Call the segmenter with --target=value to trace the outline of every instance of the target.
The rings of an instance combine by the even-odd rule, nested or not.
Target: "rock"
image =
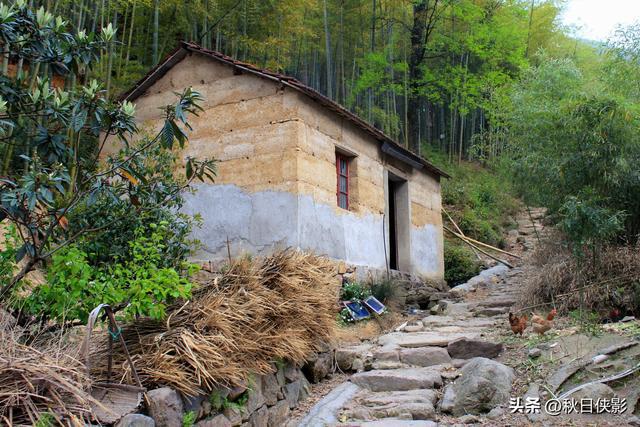
[[[441,306],[438,302],[438,304],[436,304],[429,309],[430,314],[433,315],[437,315],[443,311]]]
[[[383,335],[378,338],[378,343],[384,346],[389,345],[394,345],[406,348],[410,348],[434,346],[438,346],[442,347],[447,346],[450,342],[463,337],[477,338],[481,335],[478,333],[467,333],[463,332],[453,333],[426,332],[406,333],[399,333],[393,332]]]
[[[562,366],[554,372],[551,376],[547,378],[547,383],[552,392],[556,392],[565,382],[579,370],[588,364],[590,361],[577,360],[573,362],[568,363]]]
[[[605,384],[601,383],[594,383],[596,384],[591,384],[579,390],[572,395],[576,400],[587,399],[591,399],[595,402],[599,399],[605,399],[609,400],[614,397],[617,397],[615,391],[610,387]]]
[[[442,379],[439,373],[429,368],[404,368],[406,369],[384,370],[375,370],[355,374],[351,378],[352,382],[362,387],[375,392],[388,391],[400,391],[416,389],[428,389],[442,386]]]
[[[628,418],[626,420],[629,425],[636,427],[640,427],[640,417],[636,416],[632,416]]]
[[[390,418],[399,418],[417,420],[430,420],[435,419],[435,411],[434,404],[437,398],[435,390],[409,390],[407,391],[383,392],[372,393],[368,392],[360,393],[351,403],[344,413],[349,419],[366,419],[368,420]]]
[[[155,421],[151,418],[147,416],[140,414],[128,414],[123,417],[116,425],[116,427],[155,427]]]
[[[359,427],[437,427],[441,425],[433,421],[418,421],[408,420],[395,419],[391,420],[383,420],[363,422],[358,424]]]
[[[395,362],[399,362],[399,347],[394,345],[387,345],[380,348],[373,352],[372,356],[376,361]]]
[[[279,427],[283,425],[289,416],[290,409],[289,404],[286,400],[282,400],[269,409],[268,420],[268,427]]]
[[[470,359],[476,357],[494,358],[498,356],[502,350],[503,346],[501,343],[493,343],[464,337],[448,343],[447,349],[450,356],[455,359]]]
[[[301,370],[296,366],[292,364],[288,363],[287,363],[284,368],[284,375],[286,382],[290,383],[295,381],[301,378],[302,374]]]
[[[364,363],[362,359],[355,359],[352,364],[352,370],[357,372],[361,372],[364,371]]]
[[[254,427],[268,427],[269,412],[266,405],[259,408],[259,409],[252,413],[249,419],[249,426]]]
[[[422,331],[423,327],[422,323],[420,322],[417,323],[412,325],[408,325],[403,328],[403,331],[406,332],[417,332]]]
[[[234,401],[238,399],[247,389],[247,385],[245,381],[242,381],[242,383],[230,389],[227,397],[230,401]]]
[[[535,383],[531,383],[529,386],[527,391],[524,396],[523,401],[532,400],[541,401],[540,390],[539,385]],[[530,422],[538,422],[543,417],[542,412],[536,413],[532,411],[526,415]]]
[[[609,359],[609,355],[601,354],[594,356],[591,360],[593,364],[598,364],[603,362]]]
[[[343,382],[328,393],[308,411],[306,416],[298,423],[293,427],[303,426],[314,427],[334,425],[338,423],[338,413],[361,389],[356,385],[350,382]]]
[[[409,368],[410,366],[406,364],[402,363],[398,361],[379,361],[375,360],[371,365],[371,370],[389,370],[405,368]]]
[[[238,426],[242,423],[243,414],[241,410],[239,408],[232,406],[231,406],[224,409],[223,413],[227,418],[230,422],[233,427]]]
[[[232,427],[231,422],[224,415],[220,414],[214,417],[199,421],[199,422],[195,423],[194,427]]]
[[[336,363],[340,369],[344,371],[348,371],[355,370],[352,365],[353,365],[353,361],[357,359],[364,360],[369,352],[373,346],[370,344],[362,344],[360,345],[350,346],[336,349],[335,354]]]
[[[285,398],[289,405],[290,409],[294,409],[297,405],[301,397],[302,379],[297,380],[297,381],[290,383],[285,386]]]
[[[451,362],[452,366],[459,369],[460,368],[461,368],[469,362],[469,359],[452,359]]]
[[[183,403],[178,393],[174,390],[168,387],[158,389],[152,390],[147,393],[148,407],[149,414],[153,419],[158,427],[182,427]]]
[[[542,354],[542,350],[536,347],[529,349],[528,353],[528,357],[531,358],[537,358],[541,356]]]
[[[463,424],[471,424],[478,423],[480,420],[477,416],[469,414],[465,415],[458,418],[457,421]]]
[[[623,323],[634,321],[636,319],[635,316],[625,316],[619,321]]]
[[[303,372],[311,383],[317,383],[319,382],[330,374],[332,369],[332,360],[331,353],[322,353],[317,355],[306,363],[303,368]]]
[[[500,418],[504,415],[506,414],[506,410],[504,408],[500,407],[496,407],[490,411],[486,416],[488,419],[495,420]]]
[[[249,382],[248,395],[247,402],[245,408],[248,416],[266,403],[265,398],[262,393],[262,378],[259,376],[253,376]]]
[[[512,382],[514,378],[514,373],[513,369],[490,359],[478,357],[471,360],[462,368],[460,377],[453,383],[447,386],[441,404],[441,409],[456,416],[467,414],[480,414],[488,412],[497,406],[508,403]]]
[[[281,388],[275,374],[270,374],[262,376],[261,382],[262,384],[262,394],[264,398],[267,405],[272,406],[276,404],[278,400],[278,394]]]
[[[422,347],[420,348],[412,348],[402,349],[400,353],[400,360],[405,364],[424,367],[452,362],[451,361],[448,351],[441,347]]]

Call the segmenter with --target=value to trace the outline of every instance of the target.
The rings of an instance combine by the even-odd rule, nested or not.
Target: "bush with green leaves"
[[[369,288],[358,282],[346,282],[342,284],[341,295],[341,299],[344,301],[353,301],[362,300],[371,295]]]
[[[100,56],[111,48],[117,33],[110,23],[96,35],[73,30],[69,23],[42,8],[36,12],[24,0],[0,8],[0,36],[6,54],[0,75],[0,223],[14,225],[20,243],[16,250],[16,262],[20,262],[20,267],[9,280],[0,284],[0,302],[6,300],[25,276],[37,266],[52,262],[52,257],[74,245],[82,252],[88,265],[103,271],[111,263],[131,252],[126,243],[132,237],[125,227],[135,230],[153,223],[166,222],[168,227],[162,238],[165,251],[157,262],[164,265],[180,263],[188,251],[185,238],[190,226],[189,221],[174,214],[181,203],[181,193],[189,188],[193,180],[212,179],[215,172],[213,160],[187,158],[185,164],[186,179],[179,183],[168,178],[171,168],[149,172],[153,167],[166,166],[165,153],[177,147],[183,148],[187,140],[188,116],[199,113],[202,96],[189,87],[179,94],[175,104],[162,107],[164,118],[160,131],[154,136],[141,138],[135,121],[135,106],[127,101],[113,103],[107,96],[109,81],[105,90],[98,81],[89,77]],[[117,155],[105,159],[104,147],[119,143],[125,148]],[[17,66],[13,76],[8,71],[9,62]],[[66,86],[54,86],[55,82],[67,82]]]
[[[387,303],[393,299],[397,293],[397,289],[401,285],[391,278],[384,277],[374,280],[369,283],[369,290],[370,294],[383,303]]]
[[[464,282],[478,274],[481,268],[480,264],[471,250],[465,247],[445,239],[444,253],[445,275],[445,279],[450,286],[454,286]]]
[[[130,257],[119,259],[111,265],[100,268],[90,265],[87,254],[75,245],[71,245],[55,254],[47,272],[47,282],[35,288],[27,298],[16,303],[29,313],[61,323],[78,320],[85,323],[91,310],[100,304],[107,303],[130,318],[142,316],[148,316],[155,319],[162,319],[165,314],[166,305],[180,298],[185,299],[190,297],[192,286],[188,278],[198,267],[191,265],[183,265],[186,275],[181,275],[175,268],[163,266],[164,237],[166,233],[166,224],[150,224],[152,232],[149,236],[143,228],[134,231],[135,237],[130,243]]]

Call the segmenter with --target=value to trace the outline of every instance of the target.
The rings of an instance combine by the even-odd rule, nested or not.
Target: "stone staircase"
[[[340,348],[336,352],[336,362],[341,371],[355,372],[348,381],[337,387],[316,404],[302,421],[294,425],[307,427],[334,426],[425,426],[448,425],[452,419],[464,423],[468,413],[482,413],[489,418],[498,418],[505,413],[514,373],[512,369],[494,360],[502,350],[502,344],[491,341],[491,332],[498,328],[508,328],[507,314],[516,301],[519,289],[514,285],[523,271],[518,267],[510,269],[501,264],[483,272],[465,284],[452,289],[431,310],[432,315],[413,319],[392,332],[381,336],[373,342]],[[526,211],[517,217],[518,228],[508,235],[508,246],[526,251],[532,248],[545,231],[541,221],[544,215],[544,209],[531,209],[531,215]],[[480,289],[482,297],[464,298]]]
[[[336,363],[343,371],[359,371],[351,376],[350,380],[325,396],[298,425],[309,426],[347,425],[352,426],[432,426],[444,408],[449,412],[455,412],[455,400],[449,391],[449,402],[443,401],[447,396],[447,388],[461,375],[465,365],[474,358],[492,359],[498,356],[503,346],[486,338],[493,327],[508,327],[505,314],[514,303],[517,290],[509,286],[506,280],[519,274],[519,269],[507,270],[500,269],[500,275],[485,275],[483,281],[476,284],[476,289],[487,289],[487,296],[477,301],[464,301],[452,294],[451,299],[441,301],[442,312],[409,322],[398,330],[381,336],[374,342],[341,348],[336,353]]]

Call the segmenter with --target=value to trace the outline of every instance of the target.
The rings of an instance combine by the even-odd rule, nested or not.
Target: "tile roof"
[[[422,157],[413,153],[384,133],[334,101],[310,87],[304,84],[295,78],[257,67],[251,64],[236,60],[219,52],[206,49],[192,42],[181,42],[179,46],[155,67],[153,68],[129,90],[120,96],[121,100],[133,100],[144,94],[147,90],[173,67],[191,53],[201,54],[231,66],[240,71],[249,73],[272,80],[306,95],[327,109],[332,111],[350,122],[370,135],[383,144],[382,150],[417,169],[425,169],[435,175],[450,178],[448,174],[432,164]]]

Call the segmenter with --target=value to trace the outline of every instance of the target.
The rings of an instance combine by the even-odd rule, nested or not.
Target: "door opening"
[[[388,199],[389,222],[389,268],[393,270],[398,270],[398,242],[397,237],[396,204],[397,183],[393,181],[390,176],[388,183],[388,193],[389,201]]]
[[[409,250],[410,238],[409,196],[408,191],[408,184],[406,180],[388,171],[387,188],[387,207],[388,229],[387,243],[388,241],[389,268],[393,270],[406,271],[410,271],[410,254]]]

